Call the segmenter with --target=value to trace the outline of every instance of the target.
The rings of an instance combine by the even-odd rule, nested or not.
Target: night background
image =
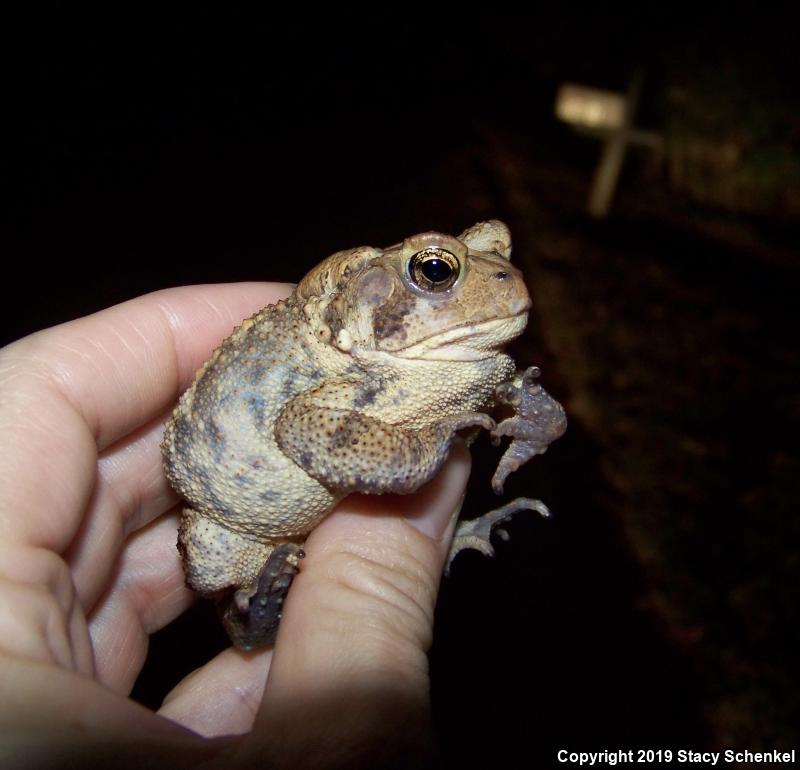
[[[591,9],[548,6],[527,15],[492,13],[441,20],[397,12],[306,14],[302,20],[217,10],[77,9],[62,3],[5,24],[3,184],[4,288],[0,305],[0,343],[156,289],[184,284],[246,280],[297,280],[328,253],[362,244],[385,246],[428,228],[455,234],[482,218],[502,218],[514,235],[513,261],[523,269],[535,304],[527,334],[513,349],[520,365],[539,364],[544,386],[564,404],[570,419],[568,434],[508,482],[506,494],[541,497],[556,514],[550,522],[519,513],[492,562],[472,553],[460,557],[442,588],[431,660],[434,717],[445,755],[454,767],[556,767],[555,751],[651,748],[786,750],[799,747],[800,560],[797,303],[800,262],[800,116],[795,24],[764,4],[739,14],[726,5],[682,11],[641,5],[634,16],[599,4]],[[661,148],[631,147],[607,217],[590,218],[585,205],[604,144],[555,118],[555,94],[566,81],[625,93],[637,69],[645,76],[633,125],[658,135]],[[134,696],[153,707],[180,678],[227,644],[211,607],[204,602],[157,636]],[[488,482],[500,451],[479,440],[466,517],[497,507]]]

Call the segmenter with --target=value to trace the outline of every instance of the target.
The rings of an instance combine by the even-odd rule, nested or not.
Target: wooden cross
[[[567,84],[560,89],[555,111],[559,117],[577,128],[602,138],[604,142],[602,153],[592,181],[587,207],[591,216],[600,220],[608,214],[622,167],[626,151],[630,145],[646,146],[660,154],[663,150],[663,139],[659,134],[634,128],[633,121],[641,93],[644,71],[639,67],[634,73],[626,95],[619,94]]]

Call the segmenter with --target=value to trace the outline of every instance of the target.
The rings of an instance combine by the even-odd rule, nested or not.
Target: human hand
[[[181,682],[154,714],[127,697],[144,662],[150,634],[171,622],[191,604],[175,545],[179,502],[163,477],[159,447],[164,420],[201,363],[242,318],[289,293],[286,284],[238,284],[164,290],[27,337],[0,351],[0,725],[5,733],[0,749],[3,767],[111,765],[179,768],[272,766],[319,767],[413,763],[430,751],[427,661],[438,584],[469,470],[469,453],[458,445],[440,475],[415,496],[350,497],[310,535],[302,568],[289,593],[275,648],[248,654],[229,648]]]

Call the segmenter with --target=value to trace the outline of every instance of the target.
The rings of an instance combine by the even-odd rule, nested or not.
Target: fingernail
[[[460,511],[471,466],[470,454],[463,442],[459,441],[455,443],[448,459],[437,476],[413,496],[413,502],[407,509],[406,520],[419,531],[435,540],[440,540]]]

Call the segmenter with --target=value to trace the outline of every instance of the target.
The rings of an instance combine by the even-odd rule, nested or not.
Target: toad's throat
[[[485,359],[496,355],[499,350],[522,333],[527,325],[528,315],[527,310],[515,315],[494,319],[477,324],[467,323],[449,329],[443,332],[435,332],[427,337],[408,346],[392,352],[394,356],[406,359],[415,359],[457,361],[469,361]]]

